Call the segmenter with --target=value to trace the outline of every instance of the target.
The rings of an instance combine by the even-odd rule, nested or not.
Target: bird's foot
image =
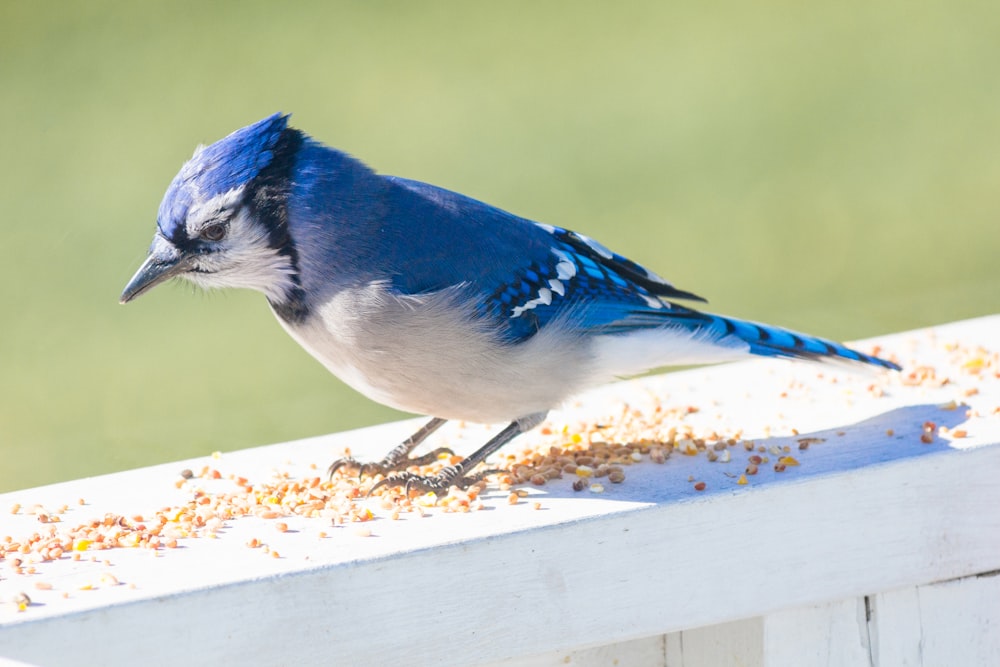
[[[392,473],[376,483],[369,490],[366,497],[370,497],[375,490],[382,487],[402,487],[407,497],[412,490],[421,493],[433,492],[439,497],[446,495],[452,486],[464,490],[478,483],[489,475],[498,473],[503,471],[496,469],[491,469],[468,475],[464,474],[464,467],[461,462],[455,465],[447,466],[435,475],[425,476],[405,471]]]
[[[401,445],[388,453],[380,462],[362,462],[350,456],[340,458],[333,462],[328,469],[328,474],[330,478],[341,468],[357,471],[359,478],[363,478],[365,475],[374,476],[379,474],[386,475],[398,471],[404,471],[411,466],[423,466],[435,462],[443,455],[451,455],[455,452],[445,447],[438,448],[426,454],[416,457],[408,457],[409,449]]]

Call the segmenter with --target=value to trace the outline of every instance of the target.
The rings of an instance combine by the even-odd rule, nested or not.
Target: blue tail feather
[[[862,353],[833,341],[803,334],[779,327],[715,315],[709,315],[712,322],[709,326],[723,336],[735,336],[750,345],[750,352],[756,355],[810,360],[817,361],[839,359],[847,361],[868,364],[894,370],[901,370],[898,365],[890,361]]]

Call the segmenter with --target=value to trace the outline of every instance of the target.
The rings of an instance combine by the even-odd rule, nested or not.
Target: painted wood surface
[[[50,562],[0,566],[0,656],[36,664],[296,664],[581,665],[978,664],[997,655],[996,577],[984,576],[1000,569],[1000,385],[990,355],[1000,347],[1000,317],[990,317],[861,343],[894,355],[908,368],[932,368],[938,380],[906,383],[906,376],[857,375],[811,365],[756,361],[627,381],[591,392],[550,418],[550,431],[572,436],[574,425],[588,419],[611,423],[629,411],[656,412],[656,406],[692,406],[684,420],[694,428],[741,433],[727,463],[709,461],[704,452],[676,450],[663,466],[645,462],[628,468],[624,484],[605,483],[604,493],[573,492],[570,479],[553,480],[512,506],[505,491],[491,490],[481,511],[464,514],[433,510],[392,520],[376,506],[364,530],[295,517],[280,534],[269,520],[249,516],[225,522],[214,539],[183,539],[176,549],[91,551]],[[192,485],[174,486],[180,470],[212,466],[222,479],[198,481],[205,492],[232,483],[227,477],[310,476],[349,446],[360,457],[375,458],[414,429],[416,422],[405,422],[0,495],[0,539],[42,531],[36,508],[53,508],[66,525],[111,514],[128,516],[189,501]],[[436,441],[468,452],[490,432],[484,426],[446,426]],[[769,461],[740,483],[750,455]],[[263,539],[281,558],[245,546],[253,538]],[[773,470],[785,446],[798,464]],[[33,602],[20,610],[12,600],[25,591]],[[920,441],[930,421],[935,425],[929,444]],[[934,662],[958,654],[969,661]]]

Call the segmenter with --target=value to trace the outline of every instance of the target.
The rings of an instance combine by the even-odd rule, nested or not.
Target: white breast
[[[558,326],[551,325],[522,344],[503,344],[468,317],[469,309],[457,302],[457,290],[417,296],[396,296],[377,283],[360,288],[343,290],[314,310],[313,314],[304,324],[292,325],[282,322],[289,334],[342,381],[373,400],[408,412],[486,423],[499,422],[549,410],[595,381],[589,340],[559,335]]]

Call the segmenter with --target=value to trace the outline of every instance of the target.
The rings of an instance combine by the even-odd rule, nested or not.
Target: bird
[[[368,398],[399,410],[429,416],[431,420],[380,460],[363,463],[347,456],[332,462],[330,475],[341,469],[384,475],[368,492],[381,485],[439,494],[480,481],[487,472],[474,470],[502,446],[542,423],[550,411],[587,388],[662,367],[722,362],[753,355],[899,370],[899,365],[828,340],[773,326],[705,312],[679,302],[706,301],[583,234],[524,218],[470,197],[419,181],[377,173],[363,162],[290,126],[288,114],[276,113],[206,146],[199,146],[170,183],[158,210],[154,236],[147,256],[120,295],[122,305],[174,277],[204,288],[246,288],[261,292],[286,333],[338,378]],[[449,420],[508,424],[473,453],[429,476],[407,471],[452,450],[442,447],[420,457],[412,451]]]

